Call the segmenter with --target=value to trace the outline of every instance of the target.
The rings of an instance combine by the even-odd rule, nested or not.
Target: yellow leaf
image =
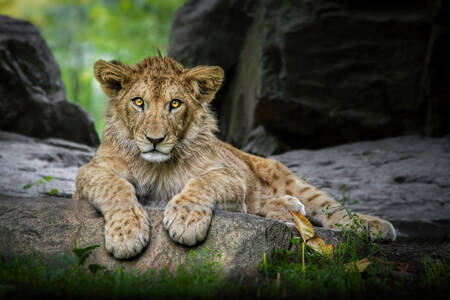
[[[328,244],[324,241],[318,236],[314,236],[314,237],[306,241],[306,243],[309,247],[323,255],[331,259],[333,259],[333,246],[334,245]]]
[[[314,229],[312,225],[306,217],[299,212],[295,212],[291,211],[290,212],[296,225],[296,227],[300,234],[302,238],[305,242],[313,237],[314,237],[315,233]]]
[[[355,262],[351,262],[344,265],[344,269],[348,272],[349,271],[351,271],[356,267],[359,272],[364,272],[364,271],[370,264],[370,262],[368,258],[367,257]]]

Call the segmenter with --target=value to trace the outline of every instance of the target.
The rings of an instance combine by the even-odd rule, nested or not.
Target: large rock
[[[238,6],[235,1],[217,0],[188,0],[176,14],[172,28],[169,55],[188,65],[201,64],[216,64],[225,68],[227,81],[217,98],[216,109],[219,115],[222,138],[240,147],[246,147],[255,127],[264,126],[267,132],[293,148],[316,148],[350,142],[405,134],[426,132],[430,135],[440,135],[450,132],[449,114],[450,110],[450,59],[448,55],[450,10],[446,1],[433,1],[421,0],[398,4],[387,1],[372,1],[298,0],[281,2],[276,0],[247,1]],[[235,21],[235,26],[227,26],[229,21]]]
[[[11,18],[6,16],[0,16],[0,116],[0,129],[10,131],[41,138],[51,137],[64,139],[93,146],[99,145],[98,135],[95,130],[93,119],[77,103],[68,102],[58,66],[50,50],[41,36],[37,28],[28,22]]]
[[[439,138],[431,138],[416,136],[405,136],[374,141],[354,143],[321,150],[301,150],[291,151],[274,157],[282,162],[299,176],[340,200],[343,195],[342,187],[346,186],[346,191],[356,203],[349,202],[351,209],[360,212],[380,216],[392,221],[398,230],[401,238],[439,239],[450,236],[450,136]],[[70,197],[75,189],[75,179],[78,168],[90,160],[94,153],[94,149],[83,145],[56,139],[42,140],[0,131],[0,194],[16,197],[25,197],[32,198],[48,196],[52,189],[58,189],[57,196]],[[165,203],[152,198],[148,206],[163,208]],[[53,177],[49,182],[39,183],[45,176]],[[23,189],[26,184],[33,184],[29,189]]]
[[[216,0],[209,0],[207,1],[186,1],[185,4],[178,9],[175,15],[170,36],[170,46],[168,50],[168,55],[175,58],[187,66],[195,66],[199,64],[212,65],[219,65],[224,69],[227,74],[224,81],[223,86],[216,97],[213,104],[222,122],[224,122],[222,115],[226,114],[229,109],[224,98],[225,92],[231,81],[228,75],[233,72],[240,54],[240,50],[245,39],[245,33],[252,20],[251,12],[253,9],[255,0],[234,0],[230,1]],[[220,104],[224,102],[223,106]]]
[[[0,254],[6,257],[23,256],[33,253],[39,253],[45,260],[64,253],[70,253],[73,247],[73,239],[75,238],[79,247],[97,244],[101,246],[93,251],[87,262],[100,264],[112,270],[123,264],[127,270],[134,269],[142,270],[166,268],[171,271],[176,270],[177,266],[186,262],[190,251],[207,247],[213,251],[216,261],[221,263],[225,276],[254,275],[257,271],[257,267],[262,261],[265,252],[270,259],[277,249],[291,249],[290,239],[298,235],[295,226],[249,214],[215,211],[206,240],[194,247],[182,246],[171,241],[167,232],[162,225],[163,209],[147,209],[152,225],[149,245],[142,254],[131,260],[117,260],[107,253],[104,246],[104,218],[86,201],[45,197],[37,198],[22,198],[0,195]],[[317,228],[316,233],[327,241],[336,245],[339,241],[339,232]]]
[[[345,195],[343,189],[345,185],[345,194],[351,198],[350,207],[355,211],[379,216],[391,220],[399,231],[401,236],[407,235],[421,239],[450,237],[450,135],[442,138],[431,138],[415,136],[408,136],[385,139],[373,142],[358,142],[315,151],[305,150],[295,150],[273,157],[286,165],[297,175],[332,195],[339,200]]]

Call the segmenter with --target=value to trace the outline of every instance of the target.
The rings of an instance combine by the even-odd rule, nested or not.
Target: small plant
[[[57,195],[59,191],[57,191],[59,190],[54,188],[49,191],[48,192],[47,183],[49,183],[52,179],[52,177],[50,176],[44,176],[36,183],[35,184],[29,183],[23,186],[23,189],[29,189],[34,185],[38,186],[38,188],[40,191],[40,192],[44,194]]]
[[[345,210],[350,222],[340,226],[342,230],[343,240],[333,249],[330,244],[331,251],[317,251],[321,247],[312,247],[307,243],[313,240],[310,235],[314,235],[308,225],[306,220],[297,220],[293,214],[294,221],[302,237],[292,238],[291,242],[294,246],[294,251],[278,250],[269,264],[264,257],[259,269],[265,277],[272,280],[266,280],[269,284],[267,293],[271,296],[275,297],[279,296],[280,291],[289,290],[291,295],[301,295],[307,299],[309,294],[311,298],[329,297],[331,295],[336,298],[344,297],[351,295],[358,297],[359,293],[375,286],[381,290],[389,290],[389,282],[385,279],[392,265],[379,263],[381,259],[377,261],[373,259],[375,254],[382,254],[381,248],[370,239],[369,230],[363,220],[356,214],[351,212],[348,207],[349,203],[355,203],[351,198],[345,187],[343,187],[343,196],[338,206],[332,207],[328,206],[324,213],[331,213],[334,209]]]
[[[79,266],[83,266],[84,265],[86,260],[92,252],[92,251],[100,246],[96,244],[88,246],[83,248],[78,248],[77,242],[75,236],[73,240],[74,246],[72,250],[72,253],[74,253],[76,259]],[[105,267],[99,264],[88,264],[88,269],[94,274],[101,270],[107,269]]]
[[[264,274],[267,282],[269,279],[268,273],[268,269],[267,262],[266,253],[264,253],[263,256],[263,261],[262,265],[264,272]]]
[[[429,286],[450,286],[450,271],[447,264],[445,260],[436,259],[426,256],[423,261],[425,270],[424,283]]]

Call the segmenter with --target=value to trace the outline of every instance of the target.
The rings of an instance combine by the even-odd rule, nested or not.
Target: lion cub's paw
[[[286,195],[285,196],[279,197],[266,202],[261,211],[261,215],[267,218],[280,220],[286,222],[293,222],[292,217],[290,211],[294,212],[298,212],[306,216],[306,210],[304,205],[296,198],[292,196]]]
[[[396,241],[396,231],[393,225],[389,221],[376,217],[367,215],[359,214],[357,215],[364,220],[366,224],[364,225],[369,229],[370,239],[375,240],[380,239],[386,241]]]
[[[112,253],[113,256],[119,259],[125,259],[135,256],[141,252],[148,243],[150,234],[150,222],[147,213],[140,207],[123,210],[114,212],[109,215],[105,215],[105,245],[108,252]]]
[[[285,208],[289,210],[290,211],[299,212],[304,215],[306,215],[306,209],[304,205],[296,198],[292,196],[286,195],[281,197],[280,196],[280,200],[283,200]]]
[[[174,241],[189,246],[194,246],[196,243],[205,239],[208,231],[212,216],[212,209],[206,206],[194,204],[191,202],[187,201],[181,196],[176,196],[170,200],[166,207],[164,214],[163,226],[169,233],[170,238]]]

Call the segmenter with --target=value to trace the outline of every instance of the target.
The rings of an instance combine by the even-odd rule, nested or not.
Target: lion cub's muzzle
[[[173,147],[170,143],[167,142],[167,134],[161,137],[152,137],[145,134],[145,143],[140,143],[139,147],[141,151],[141,156],[146,160],[152,162],[162,162],[168,160]]]

